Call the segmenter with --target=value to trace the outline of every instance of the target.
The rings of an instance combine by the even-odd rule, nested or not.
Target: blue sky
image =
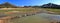
[[[9,3],[19,6],[27,6],[32,5],[32,6],[36,5],[40,5],[44,4],[51,3],[59,4],[60,6],[60,0],[0,0],[0,4],[5,2],[9,2]]]

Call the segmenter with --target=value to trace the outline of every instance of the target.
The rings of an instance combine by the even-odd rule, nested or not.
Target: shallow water
[[[41,14],[31,15],[33,16],[28,16],[20,18],[13,20],[11,21],[14,23],[50,23],[51,20],[59,20],[60,19],[60,15],[49,14],[45,13],[39,13]]]

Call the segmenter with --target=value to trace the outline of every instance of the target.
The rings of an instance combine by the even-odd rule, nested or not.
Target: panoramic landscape
[[[57,2],[60,2],[60,0],[25,0],[27,1],[23,0],[0,0],[1,1],[0,4],[0,23],[60,23],[60,4]],[[40,3],[40,1],[41,1],[41,2]]]

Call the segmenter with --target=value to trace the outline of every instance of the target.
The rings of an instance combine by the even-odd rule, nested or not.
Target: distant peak
[[[1,3],[4,4],[12,4],[8,2],[3,2],[5,3]]]

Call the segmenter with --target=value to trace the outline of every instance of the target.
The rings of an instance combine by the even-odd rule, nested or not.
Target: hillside
[[[17,8],[19,7],[12,4],[8,3],[10,2],[6,2],[1,4],[0,3],[0,8]]]
[[[60,5],[55,4],[51,3],[47,3],[49,4],[45,4],[40,7],[45,8],[53,8],[60,9]]]

